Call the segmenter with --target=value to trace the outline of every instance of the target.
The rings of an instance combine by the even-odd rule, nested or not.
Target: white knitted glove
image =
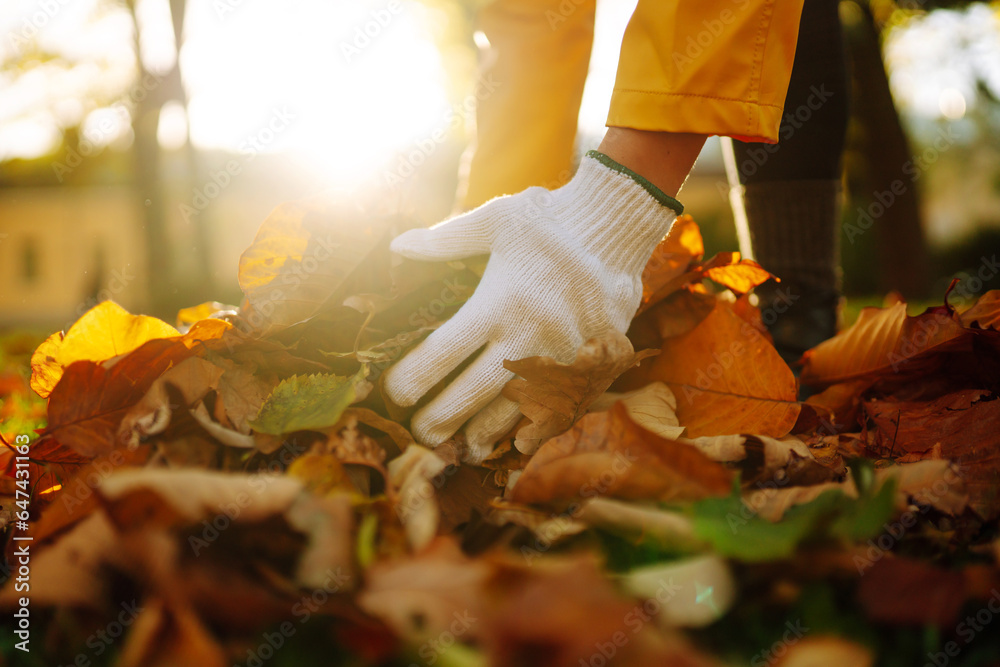
[[[641,273],[656,244],[666,235],[681,206],[650,183],[601,153],[590,151],[571,182],[553,192],[537,186],[514,195],[497,198],[472,211],[428,229],[409,230],[392,241],[391,250],[412,259],[444,261],[490,253],[484,274],[472,298],[449,320],[385,373],[384,389],[397,405],[411,406],[459,364],[485,345],[484,350],[449,386],[412,416],[412,432],[418,441],[434,446],[446,441],[466,422],[466,463],[478,463],[489,454],[496,439],[513,427],[521,416],[517,404],[499,395],[503,387],[514,375],[501,362],[544,354],[566,364],[572,361],[582,342],[612,330],[625,332],[641,301]]]

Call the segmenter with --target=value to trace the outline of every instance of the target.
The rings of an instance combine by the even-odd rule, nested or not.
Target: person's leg
[[[489,81],[492,92],[478,101],[476,143],[469,166],[465,192],[460,197],[463,209],[471,209],[497,196],[519,192],[531,186],[559,187],[570,179],[578,115],[592,47],[596,1],[590,0],[569,3],[558,0],[496,0],[481,9],[477,24],[491,43],[480,69],[480,76]]]
[[[741,179],[745,186],[745,204],[756,261],[783,280],[780,285],[768,283],[757,290],[768,324],[779,352],[791,364],[806,350],[836,333],[839,274],[838,234],[839,230],[841,161],[848,118],[848,83],[844,50],[836,0],[807,0],[802,14],[798,42],[777,145],[735,142],[734,146]]]

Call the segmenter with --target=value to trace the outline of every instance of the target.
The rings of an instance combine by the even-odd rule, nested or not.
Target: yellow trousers
[[[663,131],[731,136],[748,141],[776,143],[795,50],[803,0],[640,0],[625,31],[607,126]],[[482,67],[497,89],[479,103],[477,114],[477,146],[472,158],[463,206],[470,209],[500,194],[514,193],[534,185],[556,187],[569,180],[579,110],[593,39],[595,0],[494,0],[480,11],[479,26],[491,43],[490,58]]]

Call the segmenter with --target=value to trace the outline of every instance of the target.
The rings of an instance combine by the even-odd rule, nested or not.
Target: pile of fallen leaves
[[[434,264],[401,260],[387,251],[395,220],[370,217],[347,207],[309,202],[280,206],[266,221],[240,262],[241,308],[207,304],[180,312],[176,327],[105,301],[39,346],[32,358],[31,388],[48,400],[48,424],[30,447],[31,522],[31,590],[20,594],[8,580],[0,602],[10,608],[29,595],[33,633],[29,655],[5,639],[4,656],[24,664],[227,665],[751,665],[991,664],[1000,643],[990,623],[1000,608],[997,519],[1000,514],[1000,292],[989,292],[963,314],[945,304],[911,318],[902,303],[863,311],[853,327],[805,354],[800,379],[819,393],[800,403],[798,380],[775,351],[751,294],[770,274],[729,252],[705,261],[700,232],[691,217],[681,217],[645,268],[643,303],[629,333],[587,341],[571,365],[537,357],[504,362],[516,374],[503,393],[520,404],[524,418],[480,466],[465,465],[460,435],[433,450],[415,443],[407,427],[412,410],[389,404],[380,390],[380,373],[459,309],[475,288],[485,260]],[[3,511],[7,562],[14,565],[14,452],[4,451]]]

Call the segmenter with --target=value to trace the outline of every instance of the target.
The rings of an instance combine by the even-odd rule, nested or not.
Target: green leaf
[[[895,484],[892,480],[879,486],[870,488],[857,499],[848,496],[838,489],[831,489],[810,502],[791,508],[780,521],[773,523],[758,516],[742,502],[737,491],[729,497],[705,499],[693,505],[693,523],[695,534],[712,545],[719,554],[747,562],[767,561],[791,557],[801,543],[809,539],[828,539],[852,541],[864,540],[877,534],[892,514]]]
[[[363,366],[354,376],[340,376],[332,374],[314,374],[306,376],[295,375],[281,382],[266,399],[257,416],[250,424],[257,432],[274,435],[280,435],[297,431],[321,429],[337,424],[344,410],[358,398],[358,390],[368,372],[367,366]]]

